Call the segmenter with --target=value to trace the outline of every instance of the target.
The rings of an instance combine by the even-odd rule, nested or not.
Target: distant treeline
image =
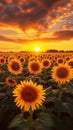
[[[52,49],[45,51],[48,52],[73,52],[73,50],[63,51],[65,50],[57,50]]]
[[[61,52],[65,53],[70,52],[71,53],[72,52],[73,54],[73,50],[69,50],[65,51],[66,50],[60,50],[50,49],[44,52],[56,52],[60,53],[58,52],[62,53]],[[0,51],[0,53],[17,53],[15,52],[11,51],[5,52],[7,51],[3,52],[5,51]],[[20,51],[20,53],[31,53],[31,51]],[[39,53],[40,53],[40,52],[39,51]]]

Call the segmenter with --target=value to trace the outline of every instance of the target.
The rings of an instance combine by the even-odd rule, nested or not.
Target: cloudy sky
[[[73,50],[73,0],[0,0],[0,51],[19,51],[28,50],[33,51],[36,46],[39,46],[42,52],[43,51],[50,49],[56,49],[61,50],[59,49],[69,50]]]

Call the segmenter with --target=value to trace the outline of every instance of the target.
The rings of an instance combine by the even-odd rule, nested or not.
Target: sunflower
[[[24,63],[25,61],[24,57],[20,57],[19,59],[21,63]]]
[[[9,62],[13,59],[15,59],[15,56],[10,56],[12,55],[8,56],[8,62]]]
[[[8,70],[12,73],[16,75],[21,73],[22,71],[22,66],[20,61],[16,59],[12,59],[9,63],[8,66]]]
[[[28,68],[29,72],[35,74],[39,74],[41,72],[42,66],[40,62],[38,61],[32,61],[28,63]]]
[[[70,57],[66,57],[65,60],[66,61],[70,60]]]
[[[34,61],[38,60],[37,59],[36,57],[30,57],[29,60],[29,62]]]
[[[4,65],[6,63],[6,59],[4,57],[0,57],[0,65]]]
[[[14,87],[17,83],[15,79],[8,77],[6,79],[6,85],[9,86]]]
[[[66,64],[62,65],[64,64],[59,64],[61,65],[55,66],[53,67],[52,72],[52,78],[57,82],[61,84],[67,82],[68,82],[72,79],[73,75],[73,73],[71,67]]]
[[[57,61],[58,64],[63,64],[64,63],[64,59],[62,58],[58,58]]]
[[[71,59],[67,61],[67,64],[73,68],[73,59]]]
[[[49,68],[51,64],[51,61],[48,59],[44,59],[43,61],[42,59],[42,64],[43,68]]]
[[[15,101],[17,106],[21,108],[22,109],[23,107],[25,111],[29,111],[31,109],[33,111],[37,109],[37,107],[38,109],[40,105],[42,105],[45,100],[45,97],[46,91],[44,90],[42,85],[37,85],[35,82],[34,84],[31,80],[29,81],[21,81],[21,84],[18,84],[14,90],[13,91],[13,95],[15,98],[15,100],[13,101]]]

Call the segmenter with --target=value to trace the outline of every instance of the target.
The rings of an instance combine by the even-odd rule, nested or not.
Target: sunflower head
[[[66,61],[70,60],[70,57],[66,57],[65,59]]]
[[[24,63],[25,61],[26,60],[22,57],[19,58],[19,59],[21,63]]]
[[[34,61],[38,60],[37,59],[36,57],[30,57],[29,60],[29,62]]]
[[[22,66],[20,61],[16,59],[12,59],[9,63],[8,65],[8,69],[11,73],[16,74],[16,75],[21,73],[22,71]]]
[[[10,56],[12,55],[8,56],[8,62],[9,62],[13,59],[15,59],[15,56]]]
[[[41,71],[42,67],[40,62],[38,61],[33,61],[28,63],[28,68],[29,72],[35,74],[39,74]]]
[[[73,75],[73,73],[71,67],[65,64],[66,65],[61,65],[61,64],[57,66],[55,66],[53,67],[52,72],[52,78],[57,82],[61,84],[67,82],[68,82],[72,79]]]
[[[0,64],[3,65],[7,62],[6,61],[4,57],[0,57]]]
[[[7,77],[6,80],[6,85],[9,86],[14,87],[17,83],[15,79],[13,78]]]
[[[45,92],[46,94],[45,90],[44,90],[42,85],[37,85],[35,82],[34,84],[31,80],[29,81],[21,81],[21,84],[18,84],[14,90],[13,93],[13,95],[15,98],[16,105],[22,109],[23,107],[25,111],[29,111],[31,109],[33,111],[37,109],[40,105],[42,105],[45,99]]]
[[[67,64],[73,68],[73,59],[71,59],[67,61]]]
[[[42,59],[42,64],[43,68],[49,68],[51,64],[51,61],[48,59],[44,59],[43,61]]]
[[[57,61],[58,64],[60,64],[64,63],[64,59],[62,58],[58,58]]]

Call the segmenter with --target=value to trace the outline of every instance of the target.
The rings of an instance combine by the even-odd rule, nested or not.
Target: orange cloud
[[[73,37],[73,23],[72,25],[73,20],[72,15],[73,17],[72,5],[73,7],[73,0],[63,0],[65,1],[59,0],[21,0],[0,0],[0,41],[4,42],[8,42],[13,43],[16,45],[24,44],[26,45],[33,42],[35,45],[35,42],[39,40],[39,41],[43,43],[43,41],[48,43],[49,42],[59,41],[63,41],[67,40],[68,41],[72,39]]]

